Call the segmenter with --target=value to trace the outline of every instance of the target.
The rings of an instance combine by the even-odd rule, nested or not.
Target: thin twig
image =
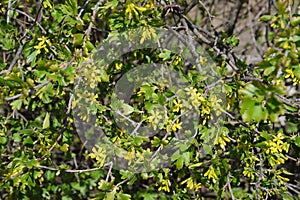
[[[212,24],[210,25],[214,24],[212,22],[212,18],[214,18],[213,14],[212,16],[208,9],[205,5],[201,0],[199,0],[199,2],[203,7],[208,15],[210,23]]]
[[[188,38],[189,48],[191,50],[191,54],[193,55],[196,60],[196,63],[195,63],[200,73],[201,71],[202,73],[202,67],[199,61],[199,55],[197,55],[196,50],[194,43],[194,42],[191,35],[190,36],[189,28],[187,22],[188,21],[184,18],[181,18],[181,21],[184,26],[185,26],[186,32]]]
[[[35,21],[35,19],[26,13],[18,9],[12,9],[11,7],[11,10],[13,10],[27,17],[27,18],[33,22]],[[37,22],[35,22],[42,31],[43,34],[46,34],[47,33],[40,23],[36,21]]]
[[[8,5],[7,18],[7,24],[11,23],[10,22],[10,16],[11,4],[11,0],[8,1]]]
[[[235,200],[236,199],[234,195],[233,194],[233,193],[230,182],[229,175],[231,174],[228,174],[226,180],[226,184],[230,193],[232,200]]]
[[[105,182],[106,180],[106,183],[108,183],[108,179],[110,175],[111,177],[112,166],[113,168],[113,162],[112,161],[107,164],[111,164],[110,165],[106,178]]]
[[[37,165],[38,168],[49,169],[47,170],[56,171],[62,171],[68,173],[79,173],[90,172],[100,170],[110,165],[110,163],[106,163],[101,167],[93,168],[89,169],[73,170],[67,170],[59,169],[51,167],[41,165]]]
[[[276,94],[277,97],[284,103],[293,107],[298,108],[300,109],[300,104],[298,104],[288,99],[281,95]]]
[[[45,82],[44,82],[40,84],[33,87],[33,89],[30,89],[26,91],[27,95],[33,91],[44,86],[48,85],[48,84],[51,82],[47,81]],[[14,100],[21,97],[22,96],[24,95],[22,94],[17,94],[17,95],[10,97],[4,98],[5,101],[9,101]]]
[[[250,29],[250,33],[252,38],[252,43],[253,41],[254,46],[261,58],[263,58],[263,55],[261,50],[257,44],[255,37],[255,34],[253,28],[253,22],[251,16],[251,8],[250,4],[251,6],[250,1],[252,0],[248,0],[248,7],[247,5],[248,13],[248,24]]]
[[[78,18],[82,18],[81,17],[86,8],[89,3],[89,0],[87,0],[83,5],[82,7],[81,5],[80,13],[79,11]]]
[[[16,63],[20,56],[22,52],[23,48],[23,46],[25,45],[21,44],[20,45],[15,56],[14,57],[7,71],[7,75],[8,74],[12,71],[12,69]]]
[[[132,173],[129,177],[124,180],[120,182],[116,185],[115,184],[115,188],[117,188],[121,185],[125,183],[131,179],[135,174],[136,173]]]
[[[86,31],[85,32],[85,38],[88,38],[90,34],[93,24],[95,21],[98,9],[98,8],[103,1],[104,0],[99,0],[95,5],[93,11],[93,13],[91,21],[89,24],[89,25]]]

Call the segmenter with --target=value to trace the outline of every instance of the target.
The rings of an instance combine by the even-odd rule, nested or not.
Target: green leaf
[[[107,193],[104,199],[105,200],[114,200],[115,194],[115,192],[110,192],[112,193]]]
[[[13,136],[14,141],[17,142],[21,142],[22,140],[22,135],[21,137],[20,133],[14,133]]]
[[[138,177],[134,176],[126,183],[129,185],[130,185],[134,184],[137,179],[137,178]]]
[[[296,42],[300,41],[300,36],[298,35],[294,35],[292,38],[293,43],[294,42]]]
[[[71,182],[71,184],[70,184],[72,187],[73,188],[76,190],[80,190],[81,186],[80,187],[80,183],[76,182]]]
[[[282,194],[283,200],[294,200],[294,198],[288,194],[287,193],[283,193],[285,194]]]
[[[295,75],[299,80],[300,78],[300,66],[293,66],[293,70],[295,71],[293,71]],[[300,37],[300,36],[299,35],[299,37]]]
[[[261,136],[267,140],[271,140],[272,139],[270,135],[265,131],[263,131],[262,133],[261,131]]]
[[[32,146],[33,144],[33,139],[32,141],[31,136],[30,138],[29,136],[25,138],[23,142],[24,145],[27,145]]]
[[[103,8],[106,9],[112,8],[112,9],[116,7],[118,4],[118,0],[113,0],[108,2],[107,2]]]
[[[30,63],[32,63],[30,62],[35,63],[36,55],[37,57],[37,51],[36,50],[34,51],[27,57],[26,62]]]
[[[171,57],[171,55],[172,51],[168,50],[162,50],[164,51],[160,53],[159,56],[159,57],[163,59],[163,61],[166,61],[170,59]]]
[[[134,108],[131,106],[125,103],[122,105],[122,114],[127,115],[125,116],[132,114],[130,113],[134,112]]]
[[[50,127],[50,114],[47,112],[43,122],[43,127],[41,128],[46,129],[49,127]]]
[[[100,75],[101,81],[105,82],[109,82],[109,77],[106,71],[105,70],[101,70]]]
[[[143,194],[143,198],[145,198],[142,200],[156,200],[157,198],[157,194],[153,193],[145,193],[147,194]]]
[[[131,199],[131,195],[127,194],[118,194],[117,196],[117,200],[130,200]]]
[[[2,145],[6,145],[8,141],[8,138],[4,137],[0,137],[0,144]]]
[[[11,103],[13,109],[20,110],[21,109],[23,100],[22,99],[18,99],[14,101]]]
[[[66,152],[69,150],[69,145],[65,143],[60,147],[60,149],[61,151]]]
[[[273,17],[272,15],[265,15],[261,17],[260,16],[260,21],[266,22],[271,20]]]
[[[296,146],[300,147],[300,136],[299,136],[295,138],[294,142]]]
[[[82,45],[84,40],[83,41],[84,35],[85,34],[79,33],[75,34],[73,36],[73,42],[74,46],[81,46]]]
[[[26,162],[26,166],[29,168],[33,168],[31,167],[36,166],[38,165],[38,161],[35,159],[31,159],[33,160],[28,160],[30,161]]]
[[[176,164],[177,169],[180,169],[178,170],[182,169],[184,162],[184,158],[185,157],[181,156],[177,159]]]
[[[34,133],[34,130],[30,129],[23,129],[18,132],[22,133],[26,135],[30,135]]]
[[[205,144],[203,144],[203,150],[204,152],[202,153],[211,155],[213,153],[212,150],[212,149],[211,145]]]
[[[273,66],[269,67],[264,70],[264,74],[265,76],[269,76],[273,71],[274,73],[275,68],[276,67]]]
[[[53,171],[47,170],[45,173],[46,179],[49,181],[53,180],[55,177],[55,172]]]
[[[298,109],[289,105],[285,104],[283,104],[283,105],[287,111],[294,112],[298,111]]]
[[[203,164],[202,162],[198,162],[200,163],[196,163],[189,166],[189,168],[193,169],[194,168],[198,168],[204,165]]]
[[[259,103],[251,99],[247,98],[242,102],[240,106],[241,108],[242,117],[244,121],[249,122],[253,121],[258,122],[263,120],[266,119],[266,118],[268,114],[266,109],[262,107],[263,106]]]

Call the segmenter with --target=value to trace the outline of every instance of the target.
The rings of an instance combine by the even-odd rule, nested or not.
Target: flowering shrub
[[[133,199],[203,199],[207,198],[230,199],[266,199],[271,198],[295,199],[300,198],[300,146],[299,123],[300,106],[299,95],[300,73],[299,55],[300,45],[300,8],[296,1],[279,0],[265,8],[249,21],[260,23],[261,27],[255,30],[249,25],[253,42],[252,47],[262,54],[260,62],[247,62],[235,51],[239,44],[237,23],[221,30],[214,26],[213,19],[218,13],[214,8],[219,9],[226,2],[219,0],[212,6],[210,2],[198,1],[177,1],[181,6],[162,1],[142,1],[138,0],[124,1],[74,1],[15,1],[5,0],[0,2],[0,167],[0,199],[7,199]],[[115,42],[119,31],[142,30],[130,33],[124,40],[135,40],[141,44],[159,36],[153,28],[168,29],[180,35],[193,39],[185,46],[197,50],[194,43],[201,44],[213,61],[217,72],[199,73],[199,67],[210,64],[206,57],[198,57],[199,63],[185,63],[186,52],[176,53],[162,48],[150,49],[138,49],[122,55],[118,60],[108,60],[114,52],[107,52],[106,62],[94,58],[104,41]],[[185,83],[189,83],[189,87],[175,88],[159,76],[143,82],[143,77],[135,76],[135,80],[142,82],[133,91],[128,102],[118,99],[115,90],[117,82],[141,63],[149,64],[162,63],[179,74],[178,79]],[[170,166],[138,172],[137,164],[150,165],[155,154],[169,145],[186,126],[183,119],[188,110],[195,110],[198,115],[190,120],[196,131],[192,133],[187,130],[183,133],[190,137],[169,152]],[[86,142],[96,140],[91,130],[86,128],[84,138],[79,137],[77,119],[83,120],[82,125],[91,121],[105,132],[107,139],[117,147],[126,151],[116,152],[128,167],[116,166],[110,156],[106,146],[96,144],[89,149]],[[248,14],[256,11],[251,2],[237,1],[236,22],[247,9]],[[149,130],[159,131],[158,135],[138,135],[136,129],[143,125],[148,125]],[[197,10],[197,16],[189,15],[193,8]],[[265,6],[272,1],[262,1]],[[163,156],[155,161],[165,160]],[[218,124],[215,119],[223,119]],[[82,111],[76,114],[76,108]],[[221,75],[214,78],[214,73]],[[96,91],[92,93],[87,87]]]

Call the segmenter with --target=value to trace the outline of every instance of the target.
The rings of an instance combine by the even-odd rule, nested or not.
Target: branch
[[[124,180],[120,182],[116,185],[114,187],[116,188],[130,180],[135,174],[136,173],[132,173],[129,177]]]
[[[31,89],[27,90],[26,94],[28,95],[29,94],[33,91],[44,86],[48,85],[48,84],[51,82],[47,81],[45,82],[44,82],[40,84],[33,87],[33,89]],[[14,100],[24,95],[22,94],[18,94],[16,95],[11,97],[7,97],[3,99],[6,101],[9,101]]]
[[[59,169],[51,167],[41,165],[37,165],[38,168],[47,169],[47,170],[56,171],[62,171],[68,173],[77,173],[90,172],[99,170],[110,165],[111,165],[110,162],[109,163],[105,163],[102,167],[87,169],[79,170],[67,170]]]
[[[251,38],[252,36],[252,41],[254,45],[255,48],[262,59],[263,59],[263,56],[262,51],[257,44],[255,37],[255,34],[253,28],[253,22],[251,16],[251,11],[250,0],[248,0],[248,5],[247,7],[248,11],[247,9],[248,13],[248,22],[250,30]]]
[[[20,45],[14,58],[13,59],[13,60],[10,65],[8,71],[7,69],[7,74],[9,74],[12,70],[12,69],[16,63],[19,58],[21,53],[23,49],[23,46],[25,45],[21,44]]]
[[[98,1],[95,5],[93,11],[93,13],[91,21],[89,24],[89,25],[86,31],[85,32],[85,38],[88,37],[89,37],[94,21],[95,23],[96,16],[98,9],[98,8],[103,1],[104,0],[98,0]]]
[[[231,196],[232,200],[235,200],[236,199],[234,195],[233,194],[233,193],[230,182],[229,175],[228,173],[226,180],[226,186],[227,186]]]
[[[13,9],[11,8],[9,9],[17,12],[25,16],[30,20],[33,22],[35,22],[41,30],[43,34],[46,34],[47,33],[44,28],[43,28],[39,22],[38,22],[32,17],[26,13],[18,9]]]

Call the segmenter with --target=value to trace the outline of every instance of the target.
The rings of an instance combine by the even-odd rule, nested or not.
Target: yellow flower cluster
[[[93,93],[86,91],[82,91],[84,92],[79,93],[75,100],[72,103],[72,108],[75,108],[76,106],[80,106],[80,110],[81,108],[82,110],[78,115],[81,119],[87,122],[90,120],[90,115],[96,113],[94,113],[95,111],[93,106],[95,105],[99,105],[101,104],[97,101],[98,95],[98,94]]]
[[[200,93],[198,93],[197,89],[196,89],[192,87],[189,87],[185,89],[185,90],[190,97],[191,103],[196,109],[200,106],[202,102],[205,102],[204,96],[203,98]]]
[[[42,49],[47,53],[50,51],[48,50],[47,46],[51,46],[51,42],[50,41],[47,37],[43,36],[40,38],[38,38],[38,41],[40,41],[38,45],[34,46],[35,49],[37,49],[36,55],[37,53],[37,55],[40,54]]]
[[[86,85],[90,85],[88,86],[92,89],[96,88],[98,83],[102,81],[102,79],[101,77],[104,72],[104,71],[100,69],[96,66],[92,65],[87,65],[81,72],[83,73],[84,83]]]
[[[159,187],[158,190],[159,191],[163,190],[167,192],[170,192],[170,188],[169,187],[171,184],[169,180],[167,179],[163,179],[161,182],[162,186]]]
[[[278,135],[274,136],[273,140],[271,141],[266,141],[267,146],[269,147],[266,151],[267,154],[272,154],[281,153],[283,149],[284,150],[287,152],[288,150],[288,146],[286,146],[287,144],[282,141],[285,137],[284,137],[283,133],[279,132]]]
[[[272,84],[276,86],[278,86],[283,82],[279,79],[275,80],[277,79],[273,80],[272,79]]]
[[[226,143],[226,142],[230,142],[229,138],[224,135],[222,135],[217,138],[216,139],[214,142],[214,144],[219,144],[222,149],[225,149]]]
[[[52,9],[53,8],[49,0],[44,0],[43,2],[43,6],[46,10],[47,8]]]
[[[287,159],[282,153],[282,151],[288,152],[289,146],[289,144],[285,142],[283,142],[283,140],[285,137],[282,132],[280,132],[275,136],[274,136],[273,140],[269,141],[265,141],[265,145],[266,144],[268,148],[265,153],[270,155],[269,163],[273,166],[276,164],[284,164]]]
[[[150,27],[144,27],[143,30],[142,35],[140,40],[140,44],[143,44],[145,40],[150,39],[156,39],[157,37],[157,33],[156,35],[155,29],[154,29]]]
[[[92,149],[92,153],[89,154],[89,155],[92,159],[96,158],[97,162],[100,166],[101,167],[103,166],[106,158],[106,153],[104,149],[100,147],[99,146],[97,150],[96,147],[93,147]]]
[[[1,2],[0,5],[0,14],[2,13],[6,13],[4,12],[6,11],[4,7],[3,8]]]
[[[191,190],[196,191],[201,188],[201,183],[197,183],[196,180],[195,180],[191,177],[189,177],[189,178],[181,182],[181,186],[182,185],[186,183],[187,183],[187,188]]]
[[[215,170],[212,165],[211,165],[207,171],[204,175],[206,178],[207,176],[209,180],[210,179],[214,182],[212,183],[216,183],[217,176],[215,172]]]
[[[254,173],[252,169],[248,167],[246,167],[243,172],[243,175],[246,177],[250,178],[252,180],[255,178]]]
[[[178,118],[175,122],[171,120],[168,120],[166,124],[166,129],[168,133],[171,127],[171,131],[175,131],[174,132],[181,129],[182,127],[182,122],[179,122]]]
[[[173,103],[174,103],[173,110],[171,111],[175,112],[179,112],[179,111],[182,107],[181,101],[179,100],[174,100]]]
[[[148,9],[144,8],[145,7],[140,7],[136,5],[133,3],[129,3],[127,6],[126,11],[125,9],[125,14],[127,18],[131,19],[133,16],[138,17],[139,15],[139,13],[137,12],[142,12]]]
[[[255,177],[254,170],[252,169],[255,169],[256,162],[259,162],[259,160],[256,156],[249,154],[251,155],[247,155],[245,167],[242,173],[243,173],[244,176],[249,178],[253,180]]]
[[[133,148],[131,151],[127,151],[125,155],[124,154],[124,159],[127,160],[129,165],[131,164],[135,157],[135,151]]]
[[[115,65],[115,69],[118,70],[122,69],[123,65],[122,63],[116,63]]]
[[[294,87],[295,86],[300,84],[300,79],[297,77],[295,75],[292,69],[287,69],[285,70],[286,74],[285,78],[291,78],[293,82]],[[298,67],[300,67],[299,65]]]
[[[165,110],[163,108],[163,112],[162,110],[158,108],[155,108],[149,111],[150,115],[151,116],[147,117],[146,121],[152,124],[152,125],[155,131],[158,128],[156,127],[162,128],[164,119],[168,118],[167,117],[167,114]]]

